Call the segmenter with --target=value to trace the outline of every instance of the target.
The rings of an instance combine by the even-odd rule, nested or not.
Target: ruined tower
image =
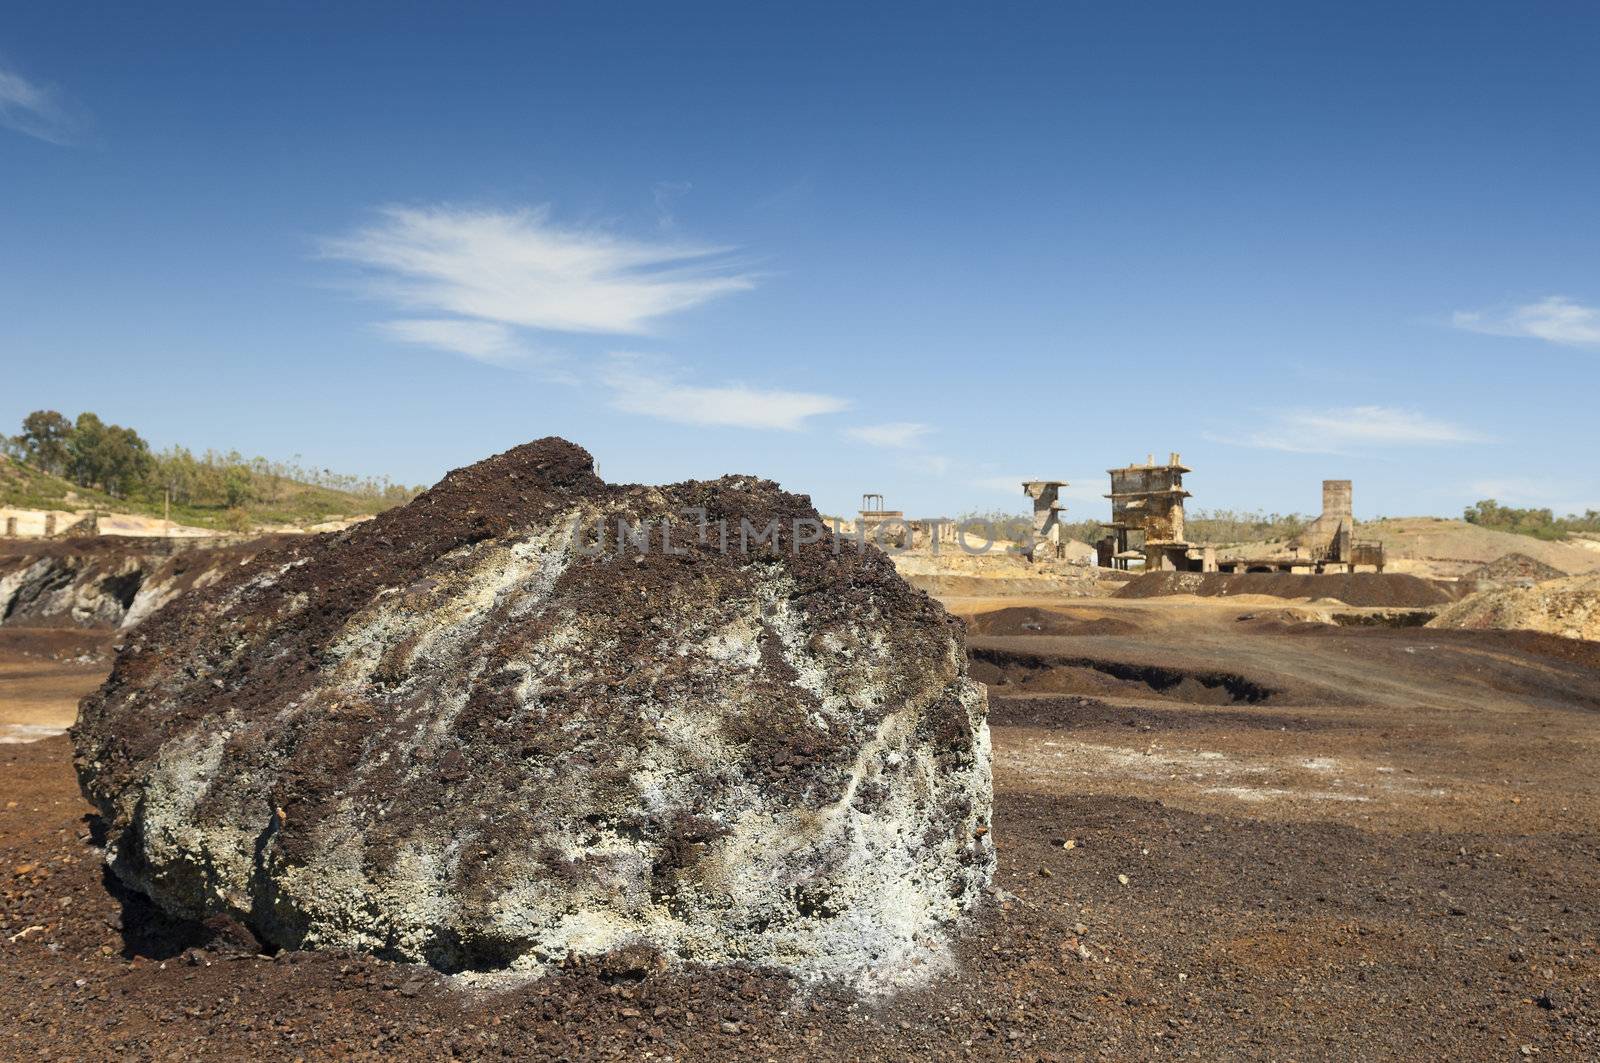
[[[1385,565],[1385,547],[1380,539],[1357,539],[1355,535],[1352,480],[1324,480],[1322,484],[1322,513],[1286,544],[1290,552],[1277,551],[1254,556],[1233,556],[1221,563],[1222,570],[1236,572],[1299,572],[1303,573],[1354,572],[1360,566],[1369,566],[1381,574]]]
[[[1033,502],[1033,545],[1028,553],[1029,558],[1034,560],[1059,557],[1061,552],[1059,515],[1064,509],[1057,501],[1060,488],[1067,485],[1065,481],[1027,481],[1022,483],[1022,489]]]
[[[1312,558],[1336,562],[1349,562],[1353,538],[1353,489],[1351,480],[1324,480],[1322,484],[1322,513],[1298,536],[1297,545],[1310,551]]]
[[[1149,570],[1184,568],[1190,544],[1185,540],[1184,500],[1190,493],[1183,488],[1182,478],[1190,469],[1182,465],[1178,454],[1174,451],[1166,464],[1156,464],[1150,455],[1145,463],[1108,470],[1111,480],[1112,519],[1107,526],[1119,567],[1127,567],[1128,555],[1142,553]]]

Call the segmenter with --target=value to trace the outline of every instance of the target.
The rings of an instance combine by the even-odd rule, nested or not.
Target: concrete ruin
[[[1192,496],[1183,486],[1183,475],[1193,470],[1183,465],[1179,454],[1173,451],[1165,464],[1157,464],[1151,455],[1146,462],[1108,470],[1111,480],[1112,520],[1104,526],[1108,533],[1096,545],[1097,565],[1124,570],[1139,561],[1146,571],[1355,573],[1362,566],[1382,573],[1386,561],[1381,541],[1356,539],[1351,480],[1324,480],[1322,513],[1279,553],[1262,556],[1219,557],[1214,545],[1189,542],[1186,537],[1184,499]]]
[[[1353,538],[1353,483],[1348,480],[1323,480],[1322,485],[1322,513],[1297,537],[1296,544],[1321,553],[1348,553],[1348,544]]]
[[[1033,530],[1032,541],[1025,552],[1029,560],[1056,559],[1061,558],[1060,515],[1065,509],[1058,502],[1060,488],[1068,485],[1066,481],[1024,481],[1021,486],[1024,492],[1033,502]]]
[[[1382,541],[1356,539],[1353,512],[1353,485],[1351,480],[1324,480],[1322,484],[1322,512],[1297,536],[1288,542],[1288,552],[1269,556],[1225,558],[1219,562],[1220,570],[1228,572],[1301,572],[1315,574],[1353,572],[1364,566],[1381,573],[1385,565],[1385,553]]]
[[[866,541],[882,547],[903,547],[907,545],[909,529],[903,511],[885,509],[884,496],[878,493],[864,493],[858,516],[858,527],[862,532]]]
[[[909,523],[910,547],[914,549],[929,549],[937,551],[945,547],[953,548],[959,546],[959,521],[946,517],[913,519]]]
[[[1096,547],[1100,565],[1127,570],[1131,561],[1141,561],[1148,571],[1215,571],[1215,557],[1211,548],[1185,540],[1184,499],[1191,495],[1183,486],[1182,476],[1191,470],[1182,464],[1179,453],[1172,452],[1167,463],[1156,464],[1151,454],[1145,463],[1110,469],[1112,518],[1105,526],[1109,532]]]
[[[958,541],[958,522],[949,517],[931,517],[906,519],[903,511],[886,509],[883,494],[867,493],[862,495],[862,503],[856,523],[851,531],[859,532],[865,541],[885,549],[937,550],[943,546],[956,546]]]
[[[97,510],[75,512],[22,509],[0,509],[3,516],[4,539],[58,539],[100,535],[100,515]]]

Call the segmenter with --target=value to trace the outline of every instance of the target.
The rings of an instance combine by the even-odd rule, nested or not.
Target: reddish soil
[[[76,628],[60,629],[0,627],[0,745],[62,732],[72,722],[78,701],[101,685],[109,668],[116,638],[112,632]]]
[[[585,967],[502,991],[461,991],[436,972],[348,954],[281,953],[269,958],[238,927],[174,925],[106,880],[94,844],[98,827],[77,791],[65,738],[0,747],[0,1058],[920,1058],[1593,1059],[1600,1055],[1600,785],[1600,645],[1502,633],[1338,628],[1255,618],[1238,602],[1065,601],[1036,605],[1059,633],[976,636],[976,651],[991,654],[996,777],[997,896],[964,930],[951,978],[889,1002],[859,1002],[753,971],[684,971],[642,976],[625,963]],[[1105,695],[1028,690],[1021,676],[1073,667],[1108,676],[1158,666],[1182,675],[1161,690],[1147,678]],[[1266,700],[1192,701],[1179,688],[1199,674],[1236,676],[1271,691]]]

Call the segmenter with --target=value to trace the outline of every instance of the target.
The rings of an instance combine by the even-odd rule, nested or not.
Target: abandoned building
[[[951,518],[914,518],[910,523],[911,545],[915,550],[926,547],[937,550],[944,546],[956,546],[959,542],[959,522]]]
[[[1354,572],[1361,565],[1382,573],[1385,563],[1384,547],[1381,541],[1356,539],[1354,533],[1353,486],[1350,480],[1324,480],[1322,487],[1322,513],[1288,544],[1287,552],[1262,557],[1228,557],[1217,562],[1220,570],[1230,572]]]
[[[950,518],[921,518],[906,520],[903,511],[886,510],[883,495],[876,493],[863,494],[856,528],[867,541],[883,547],[917,549],[929,548],[937,550],[942,545],[953,546],[957,544],[958,523]]]
[[[1238,572],[1355,572],[1359,565],[1383,572],[1385,560],[1382,541],[1356,539],[1351,480],[1324,480],[1322,513],[1279,552],[1261,556],[1218,556],[1216,545],[1187,541],[1184,500],[1192,495],[1183,486],[1183,476],[1192,470],[1182,464],[1180,455],[1173,451],[1166,462],[1158,464],[1150,454],[1144,463],[1109,469],[1112,519],[1102,526],[1108,532],[1095,543],[1095,563],[1102,568],[1128,569],[1136,563],[1147,571]],[[1062,558],[1060,489],[1068,485],[1065,481],[1035,480],[1021,483],[1033,507],[1033,544],[1027,555],[1031,561]],[[881,511],[881,496],[864,497],[863,520],[899,516]],[[873,498],[878,508],[868,511]]]
[[[1295,548],[1305,550],[1317,564],[1316,571],[1356,571],[1359,566],[1369,566],[1382,573],[1385,563],[1384,543],[1374,539],[1364,540],[1354,537],[1353,484],[1348,480],[1324,480],[1323,485],[1323,511],[1294,542]]]
[[[904,546],[907,528],[903,511],[892,511],[885,508],[883,494],[867,493],[863,496],[858,519],[858,526],[866,540],[884,546]]]
[[[1214,553],[1211,548],[1185,540],[1184,499],[1191,494],[1183,488],[1182,476],[1191,470],[1183,465],[1176,451],[1165,464],[1156,464],[1151,454],[1145,463],[1108,470],[1111,480],[1112,521],[1105,525],[1109,533],[1097,543],[1097,562],[1103,567],[1127,569],[1132,561],[1140,561],[1146,570],[1214,571]]]
[[[99,535],[99,515],[97,510],[75,516],[69,515],[64,523],[56,511],[12,510],[4,514],[4,538],[34,538],[57,539]]]

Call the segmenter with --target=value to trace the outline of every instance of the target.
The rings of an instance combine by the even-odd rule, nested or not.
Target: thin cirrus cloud
[[[397,338],[428,337],[423,341],[476,359],[498,360],[515,345],[515,330],[577,334],[647,335],[658,319],[754,286],[755,278],[732,261],[730,247],[629,239],[594,229],[563,227],[552,222],[547,207],[505,211],[437,207],[383,207],[375,224],[320,242],[323,256],[353,263],[367,271],[361,287],[366,294],[418,316],[412,328],[404,320],[387,322],[383,328]],[[502,334],[480,327],[444,328],[449,320],[467,326],[499,326]]]
[[[955,461],[945,456],[934,454],[907,454],[897,458],[895,464],[902,469],[920,475],[941,478],[948,476],[957,465]]]
[[[689,425],[801,431],[812,417],[841,412],[851,406],[848,400],[825,394],[750,387],[742,384],[701,386],[684,383],[669,375],[642,366],[635,360],[624,356],[613,358],[600,374],[601,383],[610,390],[610,406],[621,411]]]
[[[67,146],[75,143],[82,123],[55,91],[35,83],[9,70],[0,69],[0,125],[54,145]]]
[[[920,448],[921,441],[934,431],[932,426],[923,423],[902,421],[846,427],[840,434],[843,438],[891,452],[893,465],[901,470],[920,476],[946,479],[960,463],[940,454],[928,453]]]
[[[1455,327],[1485,334],[1532,338],[1565,346],[1586,347],[1600,347],[1600,309],[1582,305],[1564,296],[1553,295],[1532,303],[1521,305],[1502,312],[1473,312],[1459,311],[1452,315],[1451,322]]]
[[[846,437],[877,447],[895,449],[909,449],[932,430],[927,424],[912,422],[892,422],[883,424],[856,426],[845,429],[843,433]]]
[[[528,356],[530,351],[517,340],[510,327],[494,322],[453,319],[403,319],[376,323],[375,327],[380,333],[398,341],[461,354],[488,363],[504,363],[517,361]]]
[[[1271,416],[1259,430],[1240,436],[1206,434],[1214,441],[1252,447],[1298,453],[1340,453],[1364,448],[1484,442],[1484,437],[1464,427],[1405,408],[1365,405],[1339,408],[1287,410]]]
[[[354,263],[365,270],[361,291],[412,315],[378,322],[374,328],[395,341],[448,351],[494,365],[538,363],[563,382],[578,383],[576,376],[555,370],[539,339],[550,334],[647,335],[659,319],[754,286],[755,276],[740,269],[729,248],[676,241],[628,239],[598,230],[563,227],[552,222],[547,208],[498,211],[439,207],[382,209],[375,224],[320,243],[323,256]],[[614,410],[685,424],[793,431],[803,429],[811,418],[842,411],[851,405],[846,399],[819,393],[759,388],[740,383],[710,386],[687,383],[633,355],[615,355],[603,361],[593,375]],[[674,186],[667,201],[688,190]]]

